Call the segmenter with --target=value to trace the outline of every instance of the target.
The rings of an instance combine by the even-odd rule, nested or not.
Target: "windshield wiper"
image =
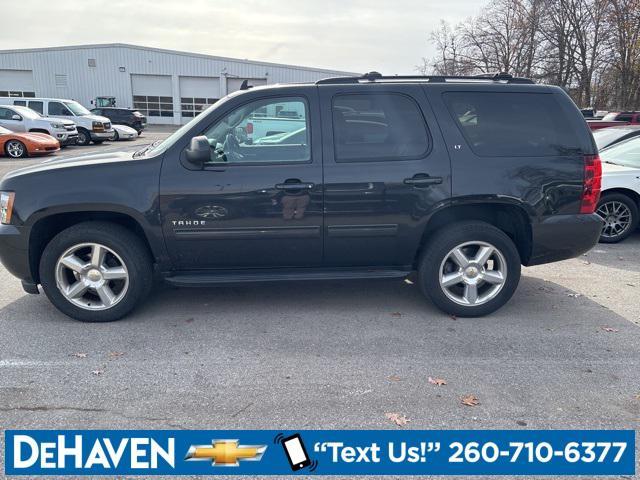
[[[133,154],[133,158],[137,158],[144,155],[146,152],[153,148],[161,142],[163,140],[157,140],[142,149],[138,151],[137,151]]]

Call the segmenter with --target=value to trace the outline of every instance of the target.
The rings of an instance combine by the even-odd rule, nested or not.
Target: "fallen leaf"
[[[582,296],[581,294],[577,293],[568,293],[567,296],[573,298],[577,298]]]
[[[612,327],[606,326],[602,326],[601,329],[606,332],[608,332],[615,333],[619,331],[618,329]]]
[[[626,285],[631,287],[635,287],[635,284],[631,283],[627,283]]]
[[[453,314],[450,314],[449,316],[452,320],[456,321],[454,320],[457,320],[457,316]]]
[[[77,358],[87,358],[88,354],[83,352],[78,352],[70,355]]]
[[[393,312],[392,311],[391,316],[396,317],[401,317],[402,315],[402,313],[398,312]]]
[[[527,423],[525,421],[519,420],[515,422],[518,424],[516,425],[523,426],[527,426]]]
[[[410,421],[405,415],[398,413],[388,412],[390,413],[385,413],[386,418],[398,426],[406,426],[409,421]]]
[[[478,398],[474,395],[467,395],[461,398],[461,402],[463,405],[472,407],[477,405],[480,403]]]
[[[98,376],[103,374],[104,372],[104,370],[93,370],[91,373],[94,375]]]
[[[401,381],[401,377],[400,377],[396,375],[392,375],[388,377],[388,380],[396,382]]]
[[[124,355],[124,352],[120,352],[114,351],[112,352],[110,352],[109,355],[110,358],[116,358],[120,357]]]
[[[435,377],[437,378],[428,377],[428,382],[434,385],[438,386],[442,386],[447,384],[446,380],[439,378]]]
[[[589,261],[583,261],[583,264],[585,265],[589,265],[592,263]]]

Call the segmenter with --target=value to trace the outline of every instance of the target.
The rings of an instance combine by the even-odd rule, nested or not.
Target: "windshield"
[[[187,132],[194,126],[203,120],[211,110],[220,106],[230,99],[244,92],[238,91],[226,96],[205,110],[199,115],[191,120],[165,139],[161,141],[157,141],[142,149],[134,153],[134,158],[150,154],[157,155],[163,153],[173,145]]]
[[[636,137],[629,140],[622,142],[603,151],[600,154],[602,161],[619,165],[637,168],[640,168],[640,137]]]
[[[30,119],[36,119],[41,117],[41,115],[30,108],[18,106],[14,106],[15,111],[24,117]]]
[[[67,102],[63,102],[65,106],[67,106],[71,111],[74,115],[79,116],[88,115],[91,113],[87,109],[78,103],[73,101],[69,101]]]
[[[606,147],[617,140],[625,135],[629,132],[627,129],[611,128],[603,128],[605,129],[600,129],[593,132],[593,135],[597,145],[598,149],[602,149]]]

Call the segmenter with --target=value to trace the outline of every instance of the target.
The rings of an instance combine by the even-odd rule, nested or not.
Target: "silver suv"
[[[61,146],[65,146],[71,144],[76,144],[78,136],[78,132],[75,123],[69,120],[43,117],[37,112],[27,107],[17,106],[0,105],[0,125],[14,132],[35,132],[46,133],[58,140]]]

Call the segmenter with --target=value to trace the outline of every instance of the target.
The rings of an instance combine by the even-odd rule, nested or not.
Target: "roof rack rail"
[[[316,81],[316,85],[337,84],[345,84],[366,83],[403,81],[416,82],[441,83],[461,81],[465,81],[476,82],[481,81],[507,83],[512,84],[535,84],[533,80],[521,77],[514,77],[507,73],[502,72],[493,74],[484,74],[472,76],[422,76],[418,75],[396,76],[384,76],[378,72],[372,71],[357,77],[335,77],[323,79]]]

